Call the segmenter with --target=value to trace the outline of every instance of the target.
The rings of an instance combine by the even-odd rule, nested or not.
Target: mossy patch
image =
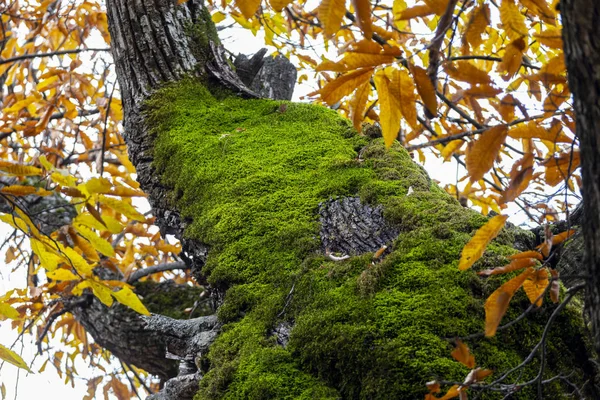
[[[451,358],[451,339],[483,330],[483,299],[497,287],[498,279],[483,281],[471,271],[457,271],[460,250],[486,218],[463,207],[433,184],[424,172],[399,146],[387,151],[381,140],[356,135],[349,123],[332,111],[312,105],[289,103],[283,113],[279,101],[245,100],[223,93],[212,93],[197,81],[185,80],[160,90],[147,104],[148,120],[155,134],[154,164],[164,184],[172,189],[171,202],[191,223],[184,234],[211,246],[203,272],[213,286],[227,293],[218,314],[226,326],[207,356],[209,365],[195,399],[276,399],[289,398],[414,399],[423,397],[426,381],[437,378],[461,382],[469,371]],[[385,217],[401,231],[389,255],[374,265],[370,254],[335,263],[320,255],[318,204],[332,198],[359,195],[363,202],[383,205]],[[520,362],[538,337],[552,305],[493,338],[470,341],[479,365],[503,372]],[[556,327],[546,375],[550,377],[562,372],[581,371],[575,360],[584,350],[581,318],[571,309]],[[499,266],[513,251],[513,235],[505,232],[490,248],[478,265]],[[282,320],[294,325],[287,348],[278,347],[271,331]],[[522,380],[536,375],[536,362],[524,369]],[[558,398],[563,391],[558,380],[547,390]],[[533,389],[525,388],[513,398],[532,398]],[[498,398],[495,393],[487,393],[481,398]],[[521,309],[511,308],[513,318]],[[525,304],[522,295],[514,301]]]

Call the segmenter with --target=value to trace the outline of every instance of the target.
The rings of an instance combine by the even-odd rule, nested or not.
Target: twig
[[[181,261],[175,261],[177,262],[159,264],[142,269],[137,270],[131,274],[127,280],[127,283],[132,283],[137,281],[143,277],[156,273],[165,271],[180,270],[185,270],[190,268],[185,262]]]
[[[110,51],[110,48],[85,48],[83,49],[64,50],[54,51],[56,52],[38,53],[26,54],[5,59],[0,59],[0,65],[21,61],[23,60],[36,58],[41,57],[49,57],[68,54],[76,54],[82,52],[89,51],[93,51],[97,52],[102,51]]]

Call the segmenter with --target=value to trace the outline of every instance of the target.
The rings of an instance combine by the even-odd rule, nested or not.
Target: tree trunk
[[[576,133],[580,143],[583,186],[584,219],[582,224],[585,246],[584,268],[588,277],[586,289],[586,307],[590,317],[596,350],[600,352],[600,129],[598,123],[600,119],[600,37],[597,32],[600,21],[600,2],[593,0],[562,0],[561,5],[564,26],[563,35],[569,86],[573,94],[576,117]]]
[[[108,312],[96,301],[74,313],[97,341],[120,357],[166,379],[174,374],[165,353],[181,361],[179,374],[153,399],[285,398],[414,399],[426,393],[425,381],[436,379],[462,382],[470,371],[450,357],[453,339],[482,331],[485,299],[499,283],[487,284],[473,273],[456,270],[461,248],[487,218],[465,208],[435,185],[400,146],[387,151],[381,139],[358,135],[347,121],[323,107],[259,99],[234,72],[224,57],[210,16],[199,0],[190,0],[178,6],[175,0],[109,0],[107,4],[113,51],[124,105],[125,138],[142,187],[146,191],[161,229],[182,239],[184,252],[196,279],[208,287],[217,309],[216,315],[189,320],[171,319],[157,314],[145,320],[114,305]],[[594,394],[594,372],[585,343],[585,331],[577,307],[566,307],[555,321],[547,339],[552,342],[542,378],[550,380],[545,390],[548,395],[560,395],[571,391],[557,375],[569,375],[569,382]],[[501,331],[494,340],[468,341],[480,366],[505,372],[527,356],[531,346],[524,346],[524,339],[537,340],[555,306],[545,305],[542,310]],[[530,233],[506,227],[479,262],[479,267],[499,267],[516,248],[532,240]],[[502,383],[496,388],[505,394],[519,389],[514,398],[533,398],[534,387]],[[522,381],[536,382],[540,361],[536,358],[516,372]],[[517,295],[506,318],[515,319],[529,303],[524,295]],[[272,94],[272,84],[259,85],[245,75],[243,80]]]

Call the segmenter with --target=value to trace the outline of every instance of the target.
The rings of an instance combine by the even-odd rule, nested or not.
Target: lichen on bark
[[[450,357],[452,339],[483,330],[483,301],[505,278],[480,279],[473,271],[457,271],[460,250],[487,218],[462,206],[439,188],[399,145],[386,150],[381,140],[358,135],[348,122],[330,110],[313,105],[263,100],[246,100],[199,80],[190,78],[164,86],[145,103],[145,121],[153,133],[153,166],[170,192],[168,203],[178,211],[187,225],[184,236],[210,248],[201,272],[214,290],[225,295],[217,313],[224,327],[201,364],[206,366],[195,399],[274,398],[309,398],[416,399],[426,392],[424,383],[434,378],[461,382],[469,371]],[[359,197],[363,203],[383,207],[384,217],[399,233],[382,259],[373,260],[373,253],[360,254],[335,262],[322,253],[317,212],[323,202],[342,197]],[[540,337],[544,324],[554,306],[547,303],[544,308],[493,338],[468,341],[480,366],[502,372],[520,363]],[[556,321],[549,339],[546,376],[575,371],[572,380],[580,383],[594,373],[587,360],[584,325],[577,307],[569,307]],[[515,235],[506,229],[491,245],[474,269],[501,265],[514,250]],[[283,323],[293,327],[286,347],[279,345],[275,328]],[[514,300],[506,319],[515,318],[527,305],[527,299],[519,294]],[[559,398],[568,392],[557,379],[545,390]],[[536,360],[523,369],[522,381],[534,377],[540,367]],[[533,398],[532,388],[523,388],[514,398]],[[485,393],[482,398],[497,398],[495,393]]]

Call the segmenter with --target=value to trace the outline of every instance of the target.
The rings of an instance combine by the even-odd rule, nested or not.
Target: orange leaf
[[[543,257],[538,251],[532,250],[529,251],[521,252],[513,255],[509,257],[511,259],[516,260],[514,259],[530,258],[534,258],[539,260],[543,260]]]
[[[340,28],[343,17],[346,11],[345,0],[322,0],[318,8],[318,17],[322,24],[325,35],[329,37],[338,32]]]
[[[491,218],[485,225],[478,229],[478,230],[468,244],[463,248],[460,261],[459,262],[459,270],[465,270],[469,268],[482,256],[485,249],[491,240],[496,237],[506,222],[508,216],[498,215]]]
[[[557,245],[561,243],[568,238],[573,235],[577,232],[574,228],[569,230],[561,233],[557,235],[553,235],[552,240],[551,238],[552,244],[553,245]]]
[[[529,299],[532,304],[534,304],[538,307],[542,306],[543,298],[540,296],[543,294],[549,283],[547,270],[543,268],[532,273],[523,285],[524,290]]]
[[[371,19],[371,5],[369,0],[351,0],[354,7],[356,16],[357,24],[363,32],[366,39],[371,39],[373,31]]]
[[[373,68],[369,68],[365,69],[360,69],[341,76],[329,82],[321,89],[317,93],[321,94],[321,99],[329,105],[333,105],[346,96],[353,92],[356,88],[369,81],[373,72]]]
[[[491,169],[501,147],[505,140],[508,133],[508,128],[504,125],[498,125],[487,130],[473,143],[471,143],[467,149],[466,158],[466,165],[470,178],[471,182],[475,182],[481,179],[485,173]]]
[[[533,269],[529,268],[518,276],[506,282],[489,296],[485,303],[486,322],[485,323],[485,335],[488,337],[494,336],[501,321],[515,292],[521,287],[526,279],[533,273]]]
[[[437,113],[437,101],[435,89],[425,69],[421,68],[421,67],[409,64],[410,71],[414,79],[414,80],[418,94],[420,95],[427,109],[434,117]]]
[[[32,194],[36,192],[36,188],[31,186],[11,185],[10,186],[6,186],[1,189],[0,190],[1,193],[9,194],[15,196],[24,196]]]
[[[397,20],[407,20],[419,17],[423,17],[434,13],[434,10],[427,5],[418,5],[413,7],[405,9],[395,16]]]
[[[456,342],[456,347],[451,354],[453,358],[464,365],[470,369],[474,368],[475,364],[475,360],[474,356],[470,353],[469,349],[462,341],[457,339]]]
[[[514,260],[509,264],[502,267],[492,268],[494,269],[489,269],[478,272],[478,275],[487,276],[493,275],[497,275],[512,272],[521,269],[530,267],[536,265],[536,259],[530,258],[520,258]],[[538,254],[540,253],[534,252]]]

